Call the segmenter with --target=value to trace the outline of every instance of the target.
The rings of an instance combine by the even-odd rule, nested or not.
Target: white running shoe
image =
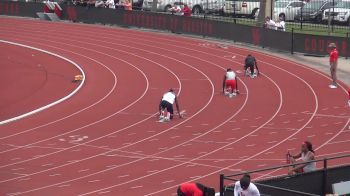
[[[237,95],[236,93],[232,93],[228,96],[231,98],[232,98]]]
[[[225,90],[225,94],[224,92],[225,96],[228,96],[230,93],[226,91]]]
[[[164,122],[169,122],[170,120],[170,118],[166,117],[164,118]]]
[[[163,117],[165,116],[161,115],[159,116],[159,120],[161,120],[165,118]]]
[[[337,85],[332,84],[328,86],[330,87],[328,88],[335,89],[337,88]]]

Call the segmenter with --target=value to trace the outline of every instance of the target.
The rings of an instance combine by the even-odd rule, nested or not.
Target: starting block
[[[73,82],[83,81],[81,80],[83,80],[83,76],[81,75],[75,75],[74,78]]]

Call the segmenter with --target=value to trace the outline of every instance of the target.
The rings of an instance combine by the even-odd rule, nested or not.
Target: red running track
[[[72,92],[78,85],[72,83],[73,76],[80,73],[80,72],[75,66],[64,60],[37,50],[1,42],[0,45],[0,50],[3,51],[0,55],[0,88],[3,96],[0,96],[0,122],[9,119],[13,118],[42,107],[62,98]]]
[[[86,74],[86,83],[79,93],[63,103],[28,118],[0,127],[1,153],[0,170],[0,194],[28,195],[174,195],[179,184],[186,181],[195,181],[217,187],[220,172],[228,173],[265,167],[283,163],[287,148],[296,153],[302,141],[313,141],[319,157],[344,153],[348,153],[350,134],[348,129],[349,111],[346,105],[347,94],[344,85],[335,90],[327,88],[330,81],[326,75],[302,65],[258,52],[230,46],[223,48],[207,41],[171,35],[97,26],[62,23],[52,23],[22,19],[0,18],[0,36],[7,40],[41,48],[61,55],[78,63]],[[249,53],[255,55],[263,73],[262,77],[255,79],[240,77],[240,96],[230,100],[220,94],[222,76],[227,66],[240,71],[244,57]],[[185,119],[178,119],[166,124],[156,123],[156,115],[160,97],[169,87],[177,88],[181,109],[186,111]],[[268,175],[277,175],[287,171],[276,171]]]

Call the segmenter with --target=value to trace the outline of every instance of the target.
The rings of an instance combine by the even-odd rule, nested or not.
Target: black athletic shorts
[[[245,69],[249,68],[253,68],[254,70],[254,64],[245,64],[244,68],[245,66]]]
[[[161,108],[163,109],[167,109],[167,110],[172,116],[174,114],[173,107],[173,105],[167,101],[163,100],[162,100],[160,104]]]

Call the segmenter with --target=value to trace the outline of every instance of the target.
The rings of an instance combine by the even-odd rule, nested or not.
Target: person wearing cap
[[[329,57],[330,67],[331,76],[332,80],[332,84],[329,85],[329,87],[333,89],[337,88],[337,78],[336,74],[338,62],[338,52],[335,43],[330,43],[328,47],[330,48],[330,53]]]
[[[293,163],[297,163],[296,159],[302,159],[298,162],[302,163],[305,162],[305,164],[297,165],[291,168],[289,168],[289,173],[290,175],[298,173],[310,172],[316,170],[316,162],[306,163],[307,162],[315,160],[315,153],[313,149],[312,143],[308,141],[306,141],[302,143],[301,148],[301,152],[296,155],[292,156],[290,156],[290,163],[295,164]]]
[[[199,183],[184,183],[180,185],[177,190],[177,195],[180,196],[215,196],[215,189],[213,188],[207,187]]]
[[[164,94],[163,95],[159,106],[160,120],[161,122],[169,121],[172,119],[174,114],[173,105],[175,103],[178,114],[181,119],[182,117],[180,113],[178,101],[176,94],[175,94],[173,89],[170,89],[169,91]]]
[[[223,83],[223,93],[231,98],[234,96],[235,96],[240,92],[238,91],[237,78],[235,72],[230,68],[228,68],[224,76]]]
[[[251,178],[249,174],[245,174],[240,180],[235,183],[234,190],[234,196],[260,196],[260,193],[257,187],[252,183],[251,182]]]

